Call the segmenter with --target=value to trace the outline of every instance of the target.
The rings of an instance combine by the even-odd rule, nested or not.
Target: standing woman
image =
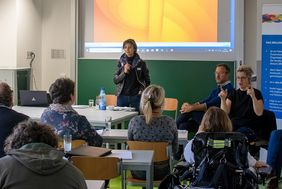
[[[124,107],[134,107],[138,112],[139,110],[140,96],[143,90],[150,84],[150,80],[149,71],[145,63],[140,57],[137,53],[137,47],[136,42],[132,39],[128,39],[123,42],[123,49],[124,53],[121,56],[118,62],[117,69],[114,76],[114,82],[117,86],[117,93],[116,91],[117,99],[117,106]]]
[[[173,156],[176,154],[178,146],[178,133],[175,121],[170,117],[162,114],[163,107],[164,105],[165,93],[163,88],[159,86],[155,85],[150,85],[143,91],[140,104],[140,110],[143,115],[139,115],[134,117],[130,120],[128,131],[128,140],[138,141],[157,142],[167,142],[172,145]],[[169,165],[169,161],[163,162],[154,162],[154,180],[160,180],[164,178],[170,172]],[[145,171],[132,171],[132,175],[134,178],[141,179],[145,180],[146,176]]]

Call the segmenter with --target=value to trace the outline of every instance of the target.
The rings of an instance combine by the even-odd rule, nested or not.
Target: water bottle
[[[106,110],[106,98],[105,89],[102,87],[100,90],[100,94],[99,97],[100,95],[99,108],[101,110]]]

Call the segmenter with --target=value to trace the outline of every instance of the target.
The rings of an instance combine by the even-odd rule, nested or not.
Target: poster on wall
[[[282,4],[264,4],[262,12],[262,74],[261,87],[264,98],[264,102],[265,108],[274,111],[277,119],[282,119]]]

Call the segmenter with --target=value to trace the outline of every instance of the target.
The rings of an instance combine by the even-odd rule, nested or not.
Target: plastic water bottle
[[[101,110],[106,110],[106,98],[105,89],[102,87],[100,90],[100,94],[99,97],[100,95],[99,108]]]

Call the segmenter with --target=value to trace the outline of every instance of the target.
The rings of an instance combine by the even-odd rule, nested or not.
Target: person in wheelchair
[[[193,170],[196,172],[198,171],[197,175],[194,175],[194,186],[202,186],[206,184],[202,182],[198,178],[202,176],[202,179],[205,171],[210,171],[211,173],[203,177],[212,177],[217,174],[219,165],[223,164],[225,168],[221,169],[228,171],[223,171],[217,176],[222,178],[225,176],[230,176],[230,169],[225,169],[226,167],[230,168],[229,165],[234,164],[234,167],[239,167],[243,170],[247,169],[250,167],[257,168],[269,166],[266,163],[256,160],[248,151],[246,140],[248,139],[241,133],[232,133],[232,124],[227,114],[221,109],[216,107],[212,107],[208,109],[203,118],[196,136],[187,144],[184,150],[184,157],[186,161],[190,164],[194,164],[195,169]],[[219,146],[212,147],[216,148],[215,150],[202,145],[202,141],[208,138],[210,133],[210,137],[216,136],[217,133],[224,142],[223,147],[220,147],[221,144],[216,144]],[[239,140],[239,142],[235,144],[230,141],[230,146],[235,149],[231,151],[226,146],[226,140],[229,137],[235,140]],[[215,156],[222,157],[217,165],[210,170],[208,166],[213,163],[215,163],[211,161],[217,161]],[[211,179],[209,184],[213,187],[217,188],[217,181]],[[240,150],[239,157],[234,157],[239,154],[233,151]],[[221,140],[211,140],[215,143]],[[207,162],[210,164],[205,166],[205,162]],[[223,183],[223,188],[226,188],[226,185]],[[229,163],[229,159],[234,159],[232,160]],[[226,184],[229,186],[230,182]],[[237,188],[235,185],[233,188]],[[227,153],[231,152],[231,154]]]

